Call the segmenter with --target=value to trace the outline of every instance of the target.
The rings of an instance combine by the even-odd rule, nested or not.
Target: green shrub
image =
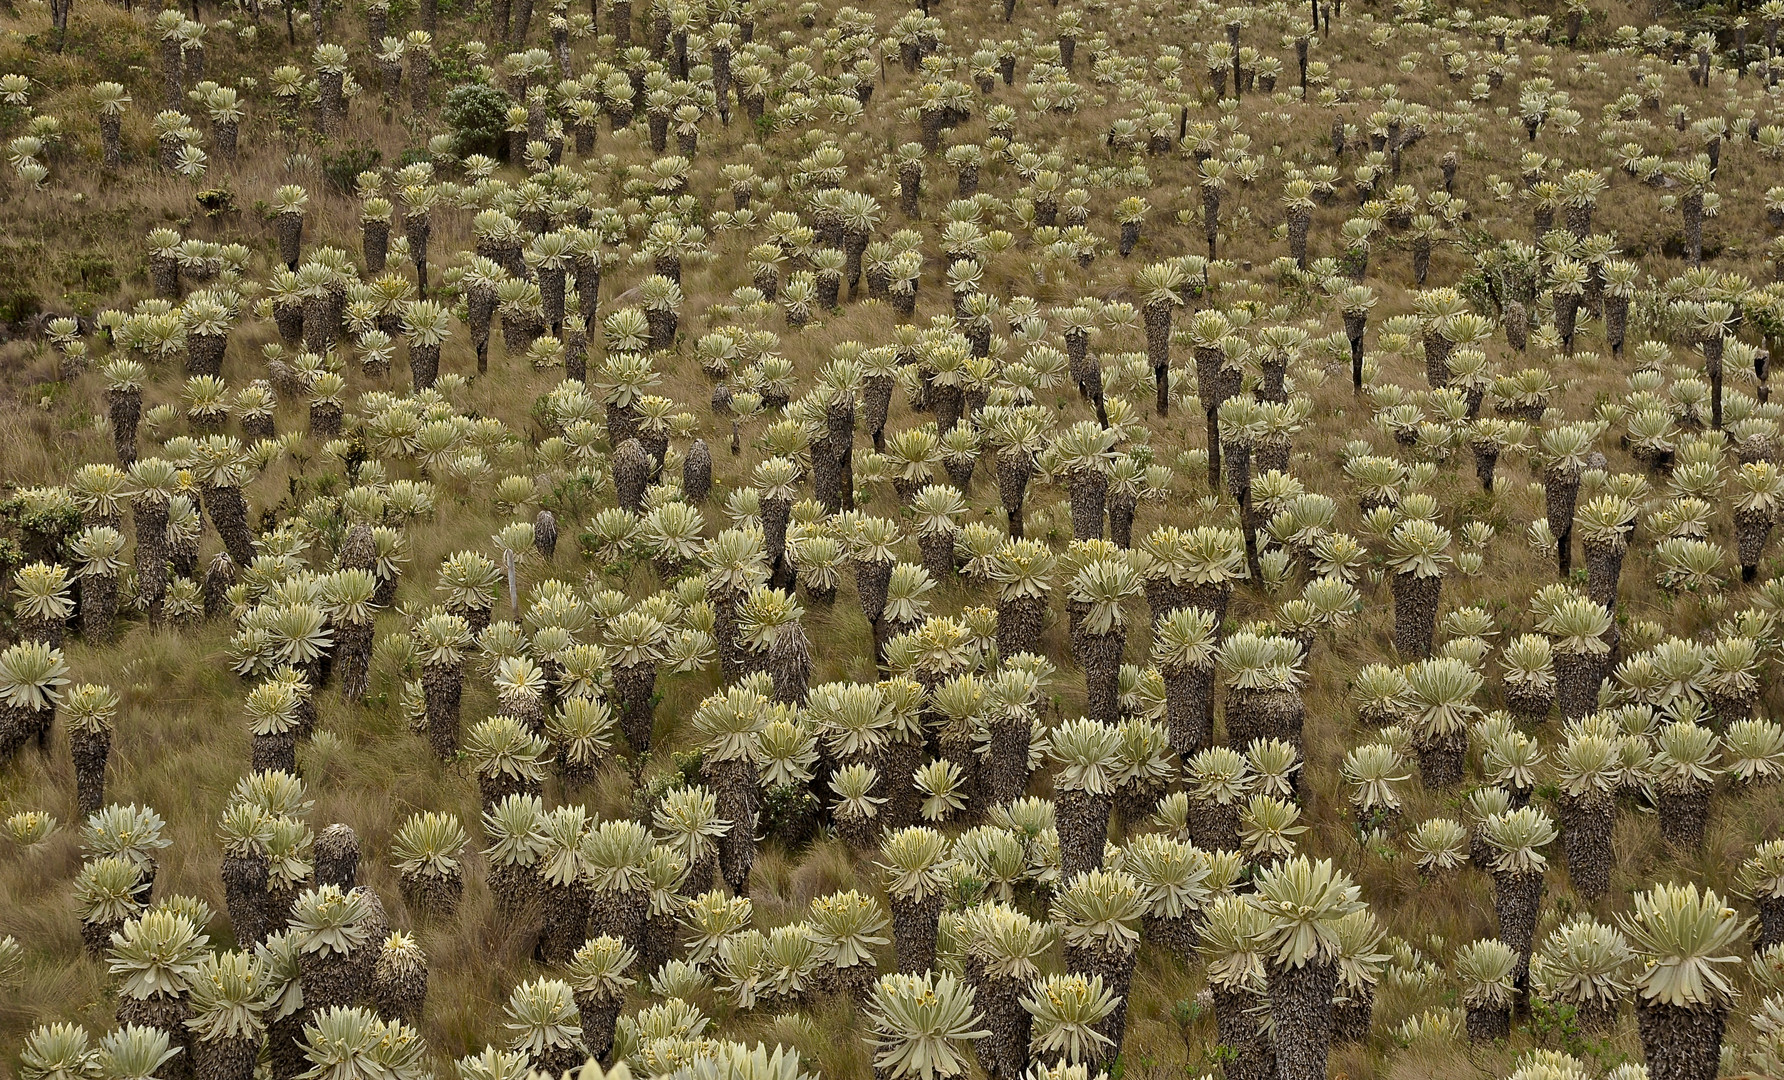
[[[777,838],[788,852],[796,851],[812,840],[817,830],[820,807],[808,788],[783,783],[764,793],[759,811],[758,829],[763,835]]]
[[[0,324],[18,324],[29,320],[41,310],[41,302],[37,294],[33,277],[35,270],[45,262],[45,251],[41,244],[31,241],[15,243],[0,241]]]
[[[64,289],[62,301],[81,315],[89,315],[98,309],[101,302],[111,297],[119,287],[120,281],[116,266],[110,258],[97,254],[78,252],[61,257],[55,264],[57,279]]]
[[[455,87],[449,92],[442,116],[454,140],[454,153],[461,158],[476,153],[499,159],[505,156],[507,111],[513,103],[509,96],[496,88],[482,83],[469,83]]]
[[[376,147],[366,142],[357,142],[343,148],[338,154],[325,154],[322,159],[321,171],[328,186],[339,193],[350,195],[355,192],[357,178],[360,173],[378,168],[382,162],[382,152]]]

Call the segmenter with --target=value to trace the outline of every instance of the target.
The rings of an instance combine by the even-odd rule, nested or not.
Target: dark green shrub
[[[120,284],[117,268],[110,258],[96,254],[81,252],[63,256],[56,264],[57,279],[64,289],[63,300],[81,314],[90,314],[96,310],[100,301],[112,295]]]
[[[198,192],[194,200],[211,218],[216,218],[234,215],[239,209],[232,191],[226,188],[217,188]]]
[[[43,245],[34,241],[11,242],[0,240],[0,324],[19,324],[35,316],[42,308],[34,279],[37,269],[45,263],[46,255]]]
[[[499,159],[505,156],[507,111],[513,104],[511,97],[494,87],[481,83],[468,83],[454,88],[448,94],[442,117],[454,139],[454,153],[459,157],[480,154]]]
[[[811,841],[818,830],[820,808],[816,800],[805,787],[787,784],[777,786],[764,793],[759,811],[758,830],[763,836],[776,838],[787,851],[794,851]]]
[[[325,181],[331,189],[342,194],[350,195],[355,192],[357,178],[360,173],[378,168],[382,162],[382,152],[376,147],[366,142],[357,142],[343,148],[339,153],[323,155],[321,168]]]
[[[79,510],[70,505],[34,510],[28,509],[22,500],[10,499],[0,504],[0,517],[13,521],[18,527],[22,540],[23,559],[71,564],[68,545],[83,527]]]

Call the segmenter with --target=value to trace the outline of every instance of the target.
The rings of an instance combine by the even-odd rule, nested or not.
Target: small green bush
[[[86,252],[76,252],[64,256],[56,263],[58,281],[67,289],[98,294],[108,294],[118,289],[119,281],[117,267],[111,259],[103,255]]]
[[[382,162],[382,152],[376,147],[366,142],[357,142],[343,148],[339,153],[323,155],[321,170],[325,181],[332,190],[349,195],[354,193],[357,179],[360,173],[378,168]]]
[[[498,159],[505,157],[507,111],[513,103],[509,96],[496,88],[482,83],[469,83],[455,87],[449,93],[441,115],[454,139],[454,153],[461,158],[473,154],[481,154]]]
[[[758,828],[762,835],[776,838],[788,852],[795,852],[813,839],[818,827],[820,806],[807,788],[783,783],[764,793],[759,811]]]

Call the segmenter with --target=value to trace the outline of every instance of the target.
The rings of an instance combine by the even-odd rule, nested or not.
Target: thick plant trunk
[[[343,699],[352,702],[363,700],[368,690],[370,661],[374,637],[374,624],[369,621],[362,623],[343,623],[336,627],[337,672],[340,678],[340,692]]]
[[[112,639],[117,606],[118,582],[116,574],[88,574],[80,579],[80,615],[83,636],[93,643],[103,643]]]
[[[92,732],[79,732],[71,730],[69,734],[70,748],[76,775],[77,803],[80,814],[84,817],[98,811],[104,804],[105,777],[112,735],[108,731]]]
[[[1098,469],[1073,474],[1069,483],[1069,492],[1074,540],[1093,540],[1102,538],[1108,485],[1108,475]]]
[[[196,1074],[204,1080],[252,1080],[261,1047],[265,1040],[264,1034],[232,1038],[226,1037],[212,1040],[194,1040],[192,1047]]]
[[[585,932],[587,937],[610,936],[618,938],[643,955],[645,943],[645,934],[649,913],[649,891],[595,891],[590,898]]]
[[[1609,796],[1576,798],[1563,794],[1559,802],[1562,836],[1569,879],[1578,893],[1587,900],[1595,900],[1608,892],[1614,859],[1613,842],[1615,803]]]
[[[614,998],[603,995],[578,993],[576,999],[584,1046],[592,1058],[604,1064],[609,1064],[618,1016],[624,1003],[622,998]]]
[[[1427,577],[1398,572],[1392,579],[1395,624],[1393,641],[1396,651],[1407,660],[1429,657],[1436,624],[1442,580],[1435,576]]]
[[[1166,696],[1166,725],[1172,750],[1184,761],[1210,744],[1212,729],[1215,667],[1211,664],[1203,667],[1170,667],[1162,673]]]
[[[1416,740],[1415,745],[1422,782],[1427,788],[1436,789],[1452,787],[1462,781],[1465,770],[1469,734],[1464,730],[1444,737]]]
[[[1242,851],[1239,833],[1239,814],[1237,803],[1223,803],[1198,799],[1192,790],[1189,802],[1190,816],[1188,829],[1192,843],[1207,851],[1219,850]]]
[[[140,388],[116,388],[107,391],[108,410],[112,430],[114,449],[120,467],[127,468],[137,460],[136,437],[142,409],[142,396]]]
[[[433,387],[438,377],[440,350],[438,345],[419,344],[411,343],[409,350],[409,360],[414,390],[418,392]]]
[[[989,724],[990,752],[981,777],[986,798],[991,805],[1007,803],[1023,795],[1029,774],[1028,761],[1032,735],[1032,720],[1022,717],[994,720]]]
[[[1773,525],[1773,514],[1765,510],[1735,509],[1734,521],[1738,552],[1738,562],[1741,568],[1742,582],[1751,583],[1757,576],[1758,565]]]
[[[1713,1080],[1719,1073],[1720,1053],[1727,1017],[1727,1007],[1691,1008],[1637,1000],[1636,1017],[1651,1080]]]
[[[425,873],[399,874],[399,888],[407,904],[412,908],[431,915],[449,918],[457,911],[463,892],[463,877],[458,873],[444,875]]]
[[[649,752],[651,744],[653,707],[652,700],[657,679],[657,663],[650,661],[633,665],[617,665],[614,669],[615,684],[621,699],[621,729],[636,755],[642,755]]]
[[[1006,512],[1009,536],[1020,540],[1024,535],[1024,525],[1023,510],[1026,487],[1034,472],[1033,462],[1024,457],[1014,457],[999,453],[997,472],[1000,500]]]
[[[1762,952],[1773,944],[1784,943],[1784,897],[1767,895],[1754,898],[1758,911],[1755,936],[1755,952]]]
[[[486,882],[495,902],[495,908],[499,915],[512,926],[535,925],[540,913],[531,911],[532,906],[540,897],[541,885],[538,877],[531,866],[508,863],[491,863],[486,876]]]
[[[1076,874],[1102,867],[1112,800],[1106,795],[1095,795],[1076,788],[1062,788],[1055,791],[1056,817],[1061,857],[1060,878],[1062,882],[1071,880]]]
[[[1255,1010],[1268,1004],[1249,992],[1218,985],[1213,988],[1213,1000],[1219,1044],[1233,1050],[1233,1056],[1223,1064],[1224,1080],[1274,1080],[1278,1075],[1275,1049]]]
[[[182,1050],[154,1073],[161,1080],[189,1080],[194,1075],[189,1057],[194,1035],[185,1023],[191,1015],[191,1009],[186,996],[157,992],[144,999],[123,995],[118,998],[116,1017],[120,1027],[133,1024],[157,1029],[167,1034],[170,1047]]]
[[[878,623],[885,610],[890,579],[894,565],[891,559],[857,563],[856,572],[857,595],[864,615],[869,623]]]
[[[167,496],[152,492],[133,501],[132,513],[137,541],[135,556],[138,602],[147,611],[151,624],[159,625],[163,618],[163,605],[168,579],[168,559],[166,535],[169,513]]]
[[[204,508],[230,556],[237,566],[247,567],[252,564],[255,557],[251,531],[248,522],[247,505],[240,488],[235,486],[214,486],[206,484],[202,489]]]
[[[1626,551],[1626,543],[1620,540],[1609,542],[1588,538],[1582,544],[1587,566],[1588,576],[1587,590],[1590,597],[1608,611],[1615,611],[1620,572]]]
[[[267,913],[266,908],[268,869],[265,856],[259,855],[250,857],[231,855],[223,858],[221,870],[227,909],[238,945],[245,946],[262,942],[267,934]]]
[[[1544,474],[1545,506],[1550,526],[1557,538],[1557,565],[1559,575],[1564,578],[1571,572],[1573,524],[1581,475],[1577,468],[1567,469],[1552,467]]]
[[[1660,789],[1657,794],[1660,828],[1662,837],[1670,848],[1679,853],[1694,852],[1702,848],[1710,805],[1710,790],[1706,788],[1687,792],[1677,792]]]
[[[1084,673],[1086,689],[1086,716],[1110,725],[1118,721],[1119,668],[1126,639],[1126,629],[1118,627],[1109,633],[1095,634],[1079,631],[1072,635],[1073,651]]]
[[[1347,992],[1357,995],[1346,1000],[1333,1002],[1333,1041],[1339,1045],[1355,1045],[1367,1042],[1372,1024],[1375,989],[1372,985]]]
[[[760,796],[760,781],[755,765],[748,761],[723,761],[704,764],[702,771],[708,785],[716,793],[719,818],[732,821],[732,827],[719,842],[720,872],[734,893],[747,896],[749,876],[755,859],[755,834]]]
[[[1510,1006],[1495,1008],[1469,1006],[1466,1011],[1466,1029],[1471,1042],[1489,1042],[1507,1037],[1510,1030]]]
[[[1280,967],[1273,963],[1269,965],[1270,1013],[1275,1029],[1278,1080],[1324,1080],[1332,1034],[1332,1004],[1337,972],[1333,963],[1310,963],[1297,967]]]
[[[1556,676],[1556,695],[1563,717],[1570,720],[1585,716],[1597,708],[1598,695],[1603,669],[1603,658],[1593,654],[1561,653],[1554,657]]]
[[[250,762],[255,771],[282,771],[290,773],[296,773],[296,737],[291,731],[277,734],[255,735],[251,739]]]
[[[933,892],[920,901],[900,896],[889,896],[889,902],[898,972],[902,974],[922,973],[934,967],[939,919],[942,903],[941,893]]]
[[[448,664],[430,664],[423,667],[422,683],[426,705],[427,731],[430,744],[438,756],[447,761],[457,752],[461,693],[462,689],[462,661],[454,661]]]
[[[916,823],[920,820],[921,797],[911,778],[916,770],[926,759],[928,748],[922,739],[912,735],[893,739],[882,751],[885,774],[896,779],[879,792],[888,800],[880,809],[879,816],[885,829],[902,828]]]
[[[993,1080],[1019,1080],[1029,1068],[1033,1017],[1019,1003],[1028,992],[1027,984],[1021,979],[994,977],[985,973],[983,963],[979,958],[968,956],[964,963],[966,981],[975,990],[975,1002],[979,1008],[983,1027],[991,1033],[984,1039],[975,1042],[974,1047],[981,1069]]]
[[[542,892],[544,915],[544,928],[535,951],[538,961],[553,966],[560,966],[568,963],[586,939],[585,935],[589,898],[586,886],[581,881],[566,885],[544,884]]]
[[[1041,641],[1043,623],[1047,609],[1046,598],[1023,595],[1000,601],[997,610],[997,643],[999,655],[1006,658],[1022,652],[1039,654],[1042,648]]]
[[[1132,494],[1116,494],[1109,497],[1108,507],[1110,539],[1122,550],[1130,550],[1132,546],[1132,531],[1134,519],[1137,513],[1137,500]]]
[[[1516,872],[1495,872],[1493,876],[1494,905],[1499,924],[1499,940],[1519,953],[1519,958],[1514,973],[1514,982],[1521,994],[1527,991],[1530,956],[1544,887],[1543,873],[1539,871],[1520,871]]]
[[[1195,959],[1195,951],[1200,941],[1200,934],[1196,920],[1188,914],[1173,918],[1148,914],[1142,917],[1142,938],[1147,943],[1161,948],[1187,961]]]

